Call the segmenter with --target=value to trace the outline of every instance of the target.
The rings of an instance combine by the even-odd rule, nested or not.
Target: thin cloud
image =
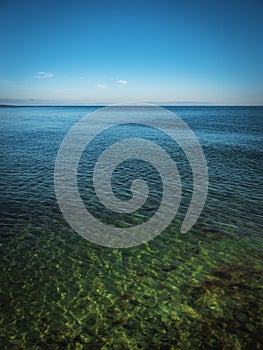
[[[121,85],[121,86],[125,86],[128,82],[127,80],[117,80],[117,83]]]
[[[37,72],[37,73],[34,77],[39,79],[43,79],[50,78],[54,77],[54,74],[50,72]]]
[[[106,85],[102,84],[98,84],[96,85],[99,89],[106,90],[108,87]]]
[[[70,92],[73,90],[71,89],[66,88],[64,89],[57,89],[53,91],[56,93],[65,93]]]
[[[7,84],[11,84],[12,82],[12,81],[4,79],[0,79],[0,84],[4,84],[3,85]]]

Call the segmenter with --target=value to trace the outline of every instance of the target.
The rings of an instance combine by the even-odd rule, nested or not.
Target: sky
[[[1,42],[0,65],[0,101],[19,101],[26,100],[27,104],[36,102],[66,104],[104,104],[132,102],[151,102],[163,104],[191,103],[204,104],[263,105],[263,0],[238,1],[230,0],[179,0],[132,0],[128,1],[104,0],[45,1],[41,0],[0,0],[0,20]]]

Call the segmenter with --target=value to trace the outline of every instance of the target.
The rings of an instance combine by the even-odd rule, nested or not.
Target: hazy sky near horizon
[[[30,99],[64,101],[70,103],[85,102],[89,103],[150,102],[188,102],[224,104],[263,104],[263,0],[244,1],[224,0],[220,1],[206,0],[119,1],[45,0],[0,0],[0,28],[1,32],[0,77],[0,99]]]

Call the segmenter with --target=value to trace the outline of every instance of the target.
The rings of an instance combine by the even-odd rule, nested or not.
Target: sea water
[[[78,168],[78,185],[81,196],[88,210],[106,224],[119,227],[133,226],[146,221],[154,214],[163,193],[159,173],[150,165],[138,160],[130,160],[119,165],[113,178],[113,191],[121,200],[130,199],[130,182],[138,176],[149,181],[150,197],[142,209],[132,215],[113,214],[100,205],[92,186],[92,173],[90,167],[104,149],[114,142],[133,136],[150,139],[171,152],[180,172],[182,184],[182,199],[179,211],[171,225],[153,240],[133,248],[113,249],[97,245],[84,239],[68,225],[57,204],[54,188],[54,169],[57,153],[65,136],[73,125],[99,107],[1,107],[0,114],[1,192],[0,196],[1,212],[0,257],[1,261],[0,290],[0,309],[1,349],[231,349],[259,349],[263,344],[262,312],[263,298],[262,288],[263,220],[262,204],[263,200],[263,107],[220,107],[166,107],[184,120],[197,136],[206,157],[209,174],[209,188],[206,204],[196,224],[186,233],[180,233],[180,226],[190,201],[193,189],[191,168],[183,151],[162,134],[132,123],[123,126],[101,136],[92,152],[84,152]]]

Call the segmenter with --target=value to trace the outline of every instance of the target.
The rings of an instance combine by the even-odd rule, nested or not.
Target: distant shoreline
[[[25,107],[30,108],[28,107],[34,108],[38,107],[40,108],[51,107],[55,107],[66,108],[64,107],[74,108],[79,107],[77,108],[83,107],[81,108],[95,107],[99,108],[106,107],[114,106],[114,104],[96,105],[18,105],[4,104],[0,104],[0,108],[19,108]],[[176,107],[180,108],[185,107],[189,108],[206,107],[217,108],[222,107],[222,108],[226,107],[231,108],[237,108],[248,107],[252,108],[257,107],[263,107],[263,105],[210,105],[206,104],[194,105],[179,105],[181,104],[175,105],[161,105],[156,104],[156,106],[165,107],[163,108],[172,107]],[[123,105],[123,107],[130,106],[128,105]]]

